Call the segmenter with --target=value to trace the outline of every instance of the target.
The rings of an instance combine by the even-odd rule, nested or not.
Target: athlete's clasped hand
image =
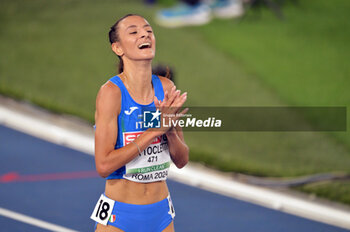
[[[167,125],[173,125],[169,127],[165,127],[162,125],[161,131],[164,133],[170,129],[175,125],[176,125],[176,122],[182,114],[185,114],[188,110],[188,108],[186,108],[182,111],[180,113],[180,110],[183,105],[187,99],[187,92],[186,92],[182,94],[180,90],[176,90],[176,86],[173,86],[170,91],[171,92],[165,91],[164,96],[164,100],[162,101],[158,100],[155,96],[155,105],[159,111],[160,109],[162,122],[164,121],[167,122]]]

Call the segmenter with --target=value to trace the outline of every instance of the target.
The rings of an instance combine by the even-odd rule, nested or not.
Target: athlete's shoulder
[[[108,98],[113,97],[111,98],[120,97],[121,95],[121,91],[119,87],[110,81],[105,82],[100,88],[98,95],[99,96],[105,97]]]
[[[121,91],[118,86],[109,81],[106,82],[106,83],[101,86],[97,95],[96,102],[96,110],[101,109],[114,111],[120,111],[121,101]]]
[[[170,91],[170,90],[174,85],[173,81],[172,81],[168,78],[162,76],[158,76],[163,86],[164,91],[166,90]]]

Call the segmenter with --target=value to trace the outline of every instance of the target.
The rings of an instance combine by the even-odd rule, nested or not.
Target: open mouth
[[[139,49],[142,49],[151,48],[151,43],[147,42],[148,43],[143,43],[138,46]]]

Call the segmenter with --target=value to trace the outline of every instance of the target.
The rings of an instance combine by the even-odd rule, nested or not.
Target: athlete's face
[[[118,30],[120,41],[115,43],[112,46],[114,52],[118,55],[128,59],[137,60],[153,59],[155,55],[155,37],[152,28],[147,21],[143,18],[139,16],[129,16],[121,21],[118,26]]]

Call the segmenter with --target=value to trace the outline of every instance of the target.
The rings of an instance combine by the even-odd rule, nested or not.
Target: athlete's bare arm
[[[173,127],[165,133],[167,137],[170,155],[172,160],[177,167],[180,168],[184,167],[188,163],[189,157],[189,149],[184,140],[183,132],[181,127],[177,127],[175,128]],[[172,105],[174,106],[181,107],[186,100],[187,96],[184,96],[179,93],[177,95],[175,92],[174,83],[170,80],[161,76],[160,78],[162,82],[165,94],[164,101],[172,101],[173,96],[174,98]],[[178,97],[174,97],[174,95],[177,96]]]

